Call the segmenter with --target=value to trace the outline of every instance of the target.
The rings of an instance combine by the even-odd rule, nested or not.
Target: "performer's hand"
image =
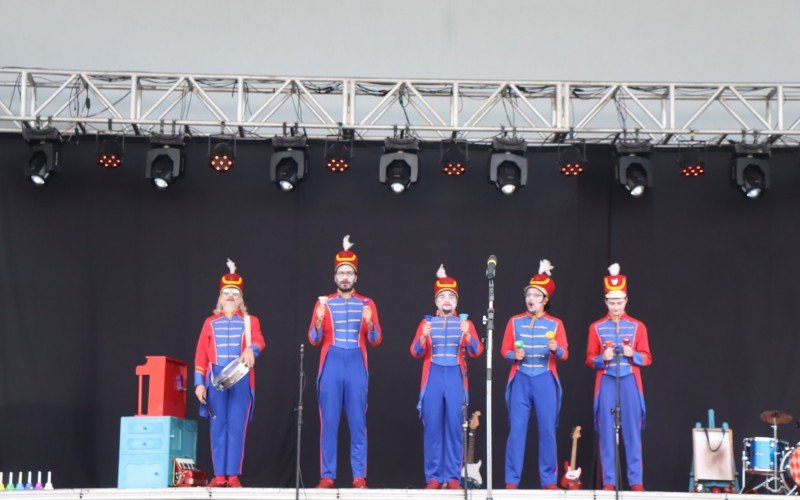
[[[370,330],[373,328],[372,315],[373,317],[372,309],[368,306],[364,306],[362,316],[363,319],[367,324]]]
[[[603,356],[603,360],[605,361],[609,361],[613,359],[615,355],[613,347],[607,347],[604,352]]]
[[[206,387],[203,385],[197,385],[195,388],[195,394],[198,399],[200,403],[205,404],[207,403],[206,398]]]
[[[419,342],[420,346],[425,346],[428,337],[431,331],[431,322],[427,321],[423,324],[422,332],[419,338]]]
[[[324,319],[326,308],[325,304],[320,303],[317,307],[316,312],[317,322],[322,322]]]
[[[460,324],[460,329],[463,335],[469,333],[469,322],[465,320],[462,320]]]
[[[242,353],[240,358],[248,368],[254,367],[255,362],[255,356],[252,348],[248,346]]]
[[[519,348],[515,350],[515,357],[514,355],[515,360],[520,361],[525,358],[525,352],[524,348]]]
[[[632,357],[633,355],[633,348],[629,345],[624,345],[623,348],[623,355],[627,357]]]
[[[558,347],[558,345],[555,339],[549,339],[547,344],[550,351],[554,353],[555,353]]]

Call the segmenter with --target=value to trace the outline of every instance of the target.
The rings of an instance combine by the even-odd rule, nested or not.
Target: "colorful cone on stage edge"
[[[51,481],[51,473],[49,470],[47,473],[47,481],[44,487],[45,490],[50,490],[54,489],[53,485]]]
[[[5,486],[3,480],[3,472],[0,472],[0,491],[4,491],[5,490]]]
[[[9,481],[6,486],[6,491],[12,491],[16,488],[14,488],[13,477],[13,472],[9,472]]]
[[[15,490],[24,490],[24,485],[22,481],[23,481],[23,475],[22,471],[20,471],[18,477],[18,482],[15,487]]]
[[[37,471],[37,481],[34,487],[35,490],[40,490],[44,489],[44,487],[41,481],[41,477],[42,475],[41,471]]]
[[[25,490],[33,490],[34,486],[32,482],[32,471],[28,471],[28,479],[24,487]]]

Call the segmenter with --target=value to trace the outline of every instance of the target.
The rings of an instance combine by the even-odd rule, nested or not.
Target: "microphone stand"
[[[298,392],[297,417],[296,455],[295,474],[295,500],[299,500],[300,496],[300,464],[301,442],[301,434],[303,422],[303,392],[305,384],[304,363],[304,344],[301,343],[299,357]]]
[[[621,408],[620,385],[621,364],[622,356],[622,350],[618,343],[614,347],[616,367],[615,390],[615,406],[613,411],[614,415],[615,447],[615,474],[616,478],[615,491],[615,500],[619,500],[619,496],[621,479],[620,439],[621,427]],[[619,319],[616,320],[616,336],[615,340],[619,340]]]
[[[492,433],[492,364],[493,342],[494,318],[494,280],[495,272],[494,267],[490,266],[487,270],[488,286],[488,306],[486,316],[483,318],[487,333],[486,344],[486,411],[486,459],[487,463],[486,476],[486,500],[492,500]]]
[[[467,392],[468,380],[465,368],[462,385],[463,392],[462,407],[462,465],[464,485],[464,500],[468,500],[468,494],[470,487],[470,478],[467,472],[467,444],[468,422],[468,409]],[[465,344],[463,356],[464,354],[465,361],[467,356],[467,348]],[[470,337],[470,343],[472,340]]]

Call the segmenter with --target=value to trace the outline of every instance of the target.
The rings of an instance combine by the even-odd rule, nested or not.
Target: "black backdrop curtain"
[[[742,437],[770,434],[757,417],[762,410],[778,408],[798,415],[799,357],[795,318],[800,263],[797,258],[800,175],[796,152],[777,152],[772,159],[772,188],[761,201],[748,201],[730,186],[728,151],[711,151],[705,177],[685,180],[678,173],[674,152],[657,152],[655,186],[644,199],[631,199],[613,181],[609,147],[591,147],[588,172],[574,180],[559,175],[553,150],[531,149],[529,185],[510,198],[503,196],[486,181],[487,150],[473,149],[470,168],[462,178],[448,178],[438,170],[439,146],[427,145],[421,153],[421,180],[405,194],[397,197],[377,182],[378,145],[358,145],[350,171],[337,176],[323,169],[323,147],[311,147],[312,176],[293,193],[283,194],[268,182],[268,144],[239,142],[235,170],[223,176],[207,168],[207,143],[201,139],[187,147],[187,174],[169,192],[156,192],[144,178],[145,142],[128,141],[124,167],[112,172],[95,166],[95,139],[68,142],[62,150],[63,173],[40,190],[22,178],[28,148],[18,136],[0,137],[0,458],[0,471],[53,469],[57,487],[116,485],[119,418],[136,412],[137,380],[133,369],[149,355],[168,355],[191,363],[200,326],[215,304],[218,281],[230,256],[245,279],[245,299],[252,313],[260,317],[268,345],[257,364],[256,414],[249,430],[243,481],[250,486],[293,486],[297,357],[317,295],[333,291],[332,260],[344,234],[350,234],[361,261],[358,291],[376,300],[385,336],[383,346],[370,350],[369,479],[370,487],[423,487],[421,426],[415,410],[422,364],[407,353],[418,320],[433,309],[432,284],[440,262],[460,282],[460,309],[479,323],[486,306],[486,256],[497,254],[494,409],[494,484],[501,487],[507,424],[503,393],[509,366],[497,353],[506,319],[524,309],[521,290],[543,257],[555,263],[552,313],[564,320],[570,344],[570,359],[558,366],[564,392],[558,437],[560,461],[568,459],[571,427],[584,427],[578,458],[589,482],[595,459],[591,412],[594,372],[583,364],[588,324],[604,313],[601,281],[608,264],[617,260],[630,281],[629,313],[648,324],[654,364],[643,372],[648,415],[644,438],[645,486],[655,490],[684,490],[691,463],[691,428],[712,408],[733,427],[738,460]],[[315,378],[320,351],[307,348],[306,414],[301,456],[304,484],[312,487],[319,478]],[[485,358],[470,361],[471,410],[485,410]],[[522,487],[538,487],[535,422],[531,422]],[[345,422],[340,437],[339,485],[351,482]],[[210,470],[206,420],[200,420],[199,466]],[[795,443],[800,436],[793,425],[781,428],[783,438]],[[196,419],[197,402],[189,401],[188,414]],[[483,432],[477,455],[485,454]]]

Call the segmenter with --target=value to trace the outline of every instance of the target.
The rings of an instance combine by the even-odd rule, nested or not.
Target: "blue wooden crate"
[[[173,460],[176,458],[189,458],[196,461],[197,421],[162,416],[121,417],[118,480],[118,488],[151,488],[172,486]]]

